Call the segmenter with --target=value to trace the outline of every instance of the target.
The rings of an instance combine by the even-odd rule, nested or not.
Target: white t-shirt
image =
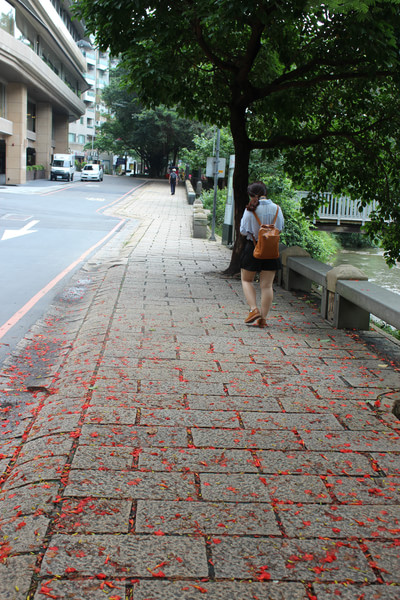
[[[258,239],[259,225],[253,212],[246,209],[242,217],[240,225],[240,233],[253,242],[253,235],[256,240]],[[261,199],[256,209],[256,213],[262,224],[270,224],[273,222],[278,206],[269,199]],[[276,228],[282,231],[284,226],[284,219],[281,208],[279,207],[278,217],[275,224]]]

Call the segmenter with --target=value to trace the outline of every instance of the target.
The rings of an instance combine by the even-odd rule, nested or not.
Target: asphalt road
[[[32,326],[44,313],[54,297],[84,260],[88,259],[93,251],[124,226],[124,220],[103,215],[104,209],[119,202],[143,184],[143,180],[127,177],[105,176],[103,182],[80,182],[78,174],[73,183],[40,180],[17,186],[0,187],[0,365]]]

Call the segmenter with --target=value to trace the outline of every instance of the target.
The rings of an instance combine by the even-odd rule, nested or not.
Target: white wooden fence
[[[327,192],[322,194],[325,200],[325,204],[320,207],[317,214],[318,216],[314,218],[314,223],[317,221],[327,221],[334,222],[339,225],[343,222],[359,223],[361,225],[370,220],[370,214],[377,207],[377,202],[373,201],[363,208],[359,208],[359,201],[351,199],[345,196],[336,196],[331,193]],[[297,193],[299,200],[307,195],[309,192],[301,191]]]

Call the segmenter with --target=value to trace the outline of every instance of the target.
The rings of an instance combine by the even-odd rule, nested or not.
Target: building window
[[[27,128],[29,131],[36,132],[36,105],[28,100],[27,107]]]
[[[15,16],[15,8],[9,4],[6,0],[0,0],[0,28],[4,30],[8,33],[14,36]]]
[[[76,134],[72,133],[69,133],[69,143],[75,143],[76,141]]]
[[[85,135],[79,135],[78,138],[78,143],[81,144],[85,144]]]

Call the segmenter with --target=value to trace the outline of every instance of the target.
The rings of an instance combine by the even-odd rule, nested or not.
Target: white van
[[[65,179],[68,181],[73,181],[75,170],[75,158],[73,154],[54,154],[52,165],[51,164],[50,180],[57,180],[58,178]]]

